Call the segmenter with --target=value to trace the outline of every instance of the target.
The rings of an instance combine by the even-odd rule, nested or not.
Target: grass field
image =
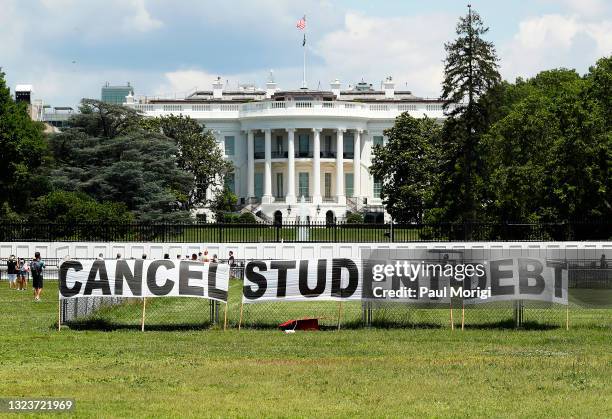
[[[137,331],[133,329],[120,329],[112,331],[56,329],[57,303],[56,283],[48,281],[42,303],[34,303],[30,294],[7,290],[5,281],[0,284],[0,397],[70,397],[76,400],[76,414],[80,416],[209,416],[379,416],[582,417],[612,417],[612,330],[608,323],[595,322],[589,326],[543,330],[473,329],[451,331],[447,328],[385,329],[362,329],[284,334],[276,330],[243,330]],[[155,316],[155,306],[151,306],[150,316]]]

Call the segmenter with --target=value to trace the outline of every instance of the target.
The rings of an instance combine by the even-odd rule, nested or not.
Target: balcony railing
[[[233,118],[266,115],[289,115],[294,114],[351,116],[379,118],[395,117],[401,113],[408,111],[420,115],[424,113],[437,117],[443,117],[442,103],[434,99],[405,103],[362,103],[346,101],[289,101],[285,102],[266,100],[244,103],[184,103],[174,98],[143,97],[138,99],[138,103],[129,103],[124,105],[149,114],[189,113],[195,113],[194,117],[206,117],[206,113],[219,118]]]
[[[288,158],[288,151],[271,151],[271,158],[275,159],[284,158]],[[304,152],[306,151],[297,151],[294,153],[294,157],[299,158],[313,158],[313,151]],[[330,158],[335,159],[337,154],[336,151],[320,151],[320,158]],[[258,160],[261,159],[265,159],[265,152],[254,152],[254,159]],[[354,159],[354,152],[343,152],[343,158],[350,159]]]
[[[322,198],[322,202],[325,203],[336,203],[337,201],[337,197],[333,196],[323,196]]]

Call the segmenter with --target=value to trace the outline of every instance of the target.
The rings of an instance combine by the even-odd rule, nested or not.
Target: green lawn
[[[593,322],[585,322],[567,330],[557,327],[549,330],[473,329],[451,331],[448,327],[398,329],[346,329],[339,331],[310,332],[287,335],[275,330],[187,330],[139,332],[135,329],[119,329],[114,331],[55,329],[57,313],[57,290],[54,282],[48,281],[42,303],[34,303],[30,294],[7,290],[5,281],[0,284],[0,397],[70,397],[76,399],[78,416],[199,416],[370,416],[382,416],[579,417],[612,417],[612,331],[609,312],[598,311]],[[169,299],[161,299],[159,303],[152,302],[146,307],[152,324],[181,310]],[[208,318],[208,303],[189,300],[196,317]],[[118,320],[140,313],[139,303],[135,303],[116,316]],[[337,304],[332,304],[329,313],[337,313]]]

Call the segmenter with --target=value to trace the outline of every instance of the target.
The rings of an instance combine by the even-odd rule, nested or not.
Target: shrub
[[[363,214],[359,213],[348,213],[346,217],[346,222],[349,224],[359,224],[364,222]]]

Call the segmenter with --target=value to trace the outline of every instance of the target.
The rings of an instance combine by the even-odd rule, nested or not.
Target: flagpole
[[[303,84],[302,86],[304,89],[307,88],[306,79],[306,31],[307,33],[306,18],[304,14],[304,22],[305,24],[304,29],[303,50]]]

